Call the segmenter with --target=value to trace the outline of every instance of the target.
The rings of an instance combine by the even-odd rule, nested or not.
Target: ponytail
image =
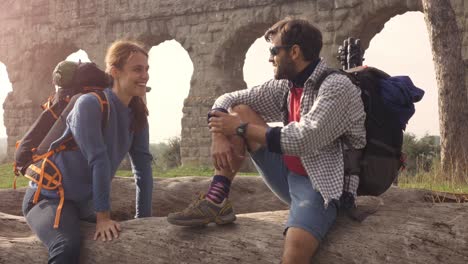
[[[134,96],[131,100],[129,104],[129,108],[131,109],[133,117],[132,124],[131,122],[130,129],[131,131],[137,133],[141,131],[146,127],[148,123],[148,119],[147,117],[149,113],[146,105],[142,98],[139,96]]]

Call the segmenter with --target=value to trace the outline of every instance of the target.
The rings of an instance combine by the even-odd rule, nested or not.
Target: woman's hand
[[[97,216],[96,231],[94,236],[94,240],[97,240],[100,236],[102,241],[111,241],[113,237],[118,238],[121,228],[119,223],[110,219],[110,212],[97,212],[96,215]]]

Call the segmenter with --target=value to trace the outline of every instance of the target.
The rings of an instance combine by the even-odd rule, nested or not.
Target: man
[[[355,196],[358,184],[358,177],[352,177],[345,183],[343,159],[342,140],[356,148],[363,148],[365,144],[365,130],[364,126],[365,114],[360,96],[360,90],[343,74],[330,74],[319,87],[314,87],[318,80],[326,72],[327,66],[319,56],[322,45],[322,36],[320,31],[305,20],[295,19],[286,19],[276,23],[265,34],[265,39],[272,43],[270,61],[273,65],[275,79],[253,88],[225,94],[217,99],[209,116],[209,126],[212,133],[212,152],[215,169],[215,175],[206,196],[200,198],[183,211],[168,216],[168,222],[178,225],[197,225],[214,222],[222,224],[234,221],[235,217],[230,203],[227,199],[231,182],[238,169],[244,153],[244,144],[238,144],[244,140],[252,158],[268,186],[282,200],[290,205],[290,213],[286,225],[284,250],[282,260],[283,264],[296,263],[309,263],[320,242],[335,221],[344,185]],[[284,121],[285,127],[269,127],[266,122]]]

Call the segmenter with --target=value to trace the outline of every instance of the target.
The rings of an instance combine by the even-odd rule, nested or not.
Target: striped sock
[[[219,175],[215,175],[211,183],[207,193],[206,198],[211,201],[218,204],[223,202],[224,199],[228,197],[230,189],[231,181],[226,177]]]

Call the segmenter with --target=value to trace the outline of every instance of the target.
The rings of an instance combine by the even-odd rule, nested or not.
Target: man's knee
[[[240,116],[242,120],[247,120],[251,122],[256,119],[261,120],[263,120],[251,107],[247,105],[241,104],[242,105],[237,105],[233,107],[232,108],[232,112]]]
[[[320,238],[315,234],[313,234],[310,232],[302,228],[294,227],[290,227],[286,232],[286,242],[288,243],[295,248],[309,248],[314,246],[318,246],[320,242]]]
[[[301,228],[292,227],[288,229],[286,236],[283,257],[283,262],[287,264],[292,263],[309,263],[316,251],[319,245],[319,240],[313,235],[309,232]]]
[[[250,106],[243,104],[239,104],[241,105],[237,105],[233,107],[232,108],[232,112],[234,112],[238,114],[239,115],[246,115],[251,113],[255,113]]]
[[[267,126],[266,122],[264,120],[257,112],[253,110],[250,106],[241,104],[242,105],[237,105],[232,108],[232,113],[236,114],[240,117],[243,122],[246,122],[263,126]]]

